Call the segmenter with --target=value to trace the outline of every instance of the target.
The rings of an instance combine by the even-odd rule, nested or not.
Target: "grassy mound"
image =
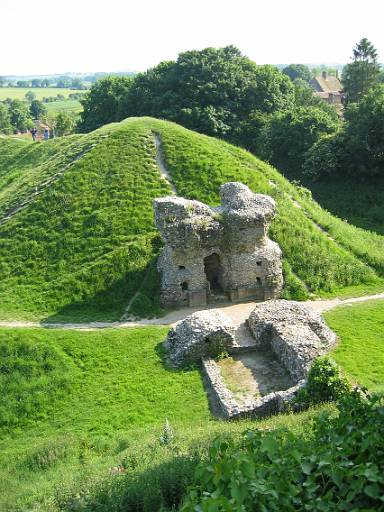
[[[133,296],[130,313],[139,316],[159,315],[159,277],[154,264],[161,244],[153,222],[152,199],[170,193],[170,186],[160,175],[156,162],[156,151],[153,134],[160,136],[164,158],[179,195],[198,199],[213,205],[218,204],[219,185],[227,181],[243,181],[254,191],[272,195],[278,203],[278,215],[272,226],[271,235],[281,246],[284,254],[285,298],[305,299],[309,294],[363,293],[369,290],[384,288],[384,237],[350,226],[321,209],[311,198],[307,191],[291,184],[274,169],[245,151],[218,140],[192,132],[172,123],[146,118],[133,118],[123,122],[106,126],[90,134],[71,136],[36,144],[0,138],[0,314],[2,318],[91,319],[120,319]]]

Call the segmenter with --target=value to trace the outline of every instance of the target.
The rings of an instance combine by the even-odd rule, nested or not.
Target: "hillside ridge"
[[[290,183],[273,168],[244,150],[214,138],[196,133],[169,122],[148,118],[132,118],[119,123],[113,123],[88,134],[64,137],[43,143],[19,144],[0,138],[0,215],[2,219],[13,209],[22,206],[0,225],[0,269],[2,276],[0,284],[0,318],[51,321],[116,321],[127,318],[160,316],[164,314],[159,305],[159,278],[156,268],[156,259],[161,243],[154,225],[152,199],[177,192],[180,196],[216,206],[219,201],[218,193],[220,185],[229,181],[241,181],[255,192],[273,196],[277,204],[277,217],[271,226],[271,237],[283,248],[285,289],[283,297],[304,300],[312,296],[332,296],[348,294],[373,293],[384,289],[384,237],[351,226],[331,215],[312,200],[309,191]]]

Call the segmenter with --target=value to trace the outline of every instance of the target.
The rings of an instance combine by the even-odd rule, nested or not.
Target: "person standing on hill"
[[[47,128],[45,128],[44,133],[44,140],[48,140],[49,138],[49,129]]]
[[[33,141],[36,141],[37,135],[37,131],[36,127],[34,127],[31,129],[31,133]]]

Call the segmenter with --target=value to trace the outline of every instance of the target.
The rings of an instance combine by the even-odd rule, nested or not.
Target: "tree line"
[[[91,131],[107,123],[118,121],[131,116],[149,116],[170,120],[201,133],[218,137],[246,148],[274,165],[289,176],[299,178],[303,176],[318,177],[332,173],[377,174],[381,164],[378,160],[382,143],[381,127],[375,133],[375,147],[362,140],[363,131],[369,127],[370,133],[381,117],[380,105],[384,104],[384,86],[380,84],[383,74],[377,60],[377,51],[368,40],[364,39],[353,48],[353,61],[344,67],[342,81],[347,102],[345,109],[345,120],[340,119],[335,109],[314,94],[308,82],[311,76],[310,70],[304,65],[289,65],[282,72],[272,65],[257,65],[233,46],[184,52],[174,61],[165,61],[143,73],[130,77],[106,77],[95,83],[81,101],[83,110],[78,128],[83,132]],[[360,152],[360,157],[356,160],[356,152]]]

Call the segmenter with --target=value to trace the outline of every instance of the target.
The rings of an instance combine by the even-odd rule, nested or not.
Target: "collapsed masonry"
[[[245,299],[267,300],[279,297],[283,283],[281,263],[281,252],[279,246],[268,238],[269,225],[275,214],[275,202],[271,197],[253,193],[246,185],[235,182],[229,182],[220,187],[221,206],[213,208],[203,203],[174,196],[159,198],[154,200],[155,222],[166,245],[158,259],[158,267],[161,274],[161,305],[165,307],[204,305],[224,298],[233,301]]]
[[[269,302],[258,304],[245,322],[249,333],[249,339],[245,344],[236,338],[236,327],[226,315],[216,310],[202,311],[190,315],[169,332],[166,344],[171,362],[176,366],[182,366],[202,360],[205,375],[225,417],[230,418],[248,415],[262,416],[284,411],[287,405],[295,396],[299,388],[303,386],[310,367],[315,358],[328,352],[336,342],[336,335],[327,326],[318,313],[303,305],[294,301],[274,300]],[[251,370],[257,388],[257,381],[264,379],[266,374],[278,386],[268,385],[269,392],[246,396],[239,400],[231,390],[222,374],[221,362],[214,359],[225,351],[233,358],[243,359]],[[251,366],[252,358],[268,362],[263,367]],[[284,388],[279,387],[282,374],[286,375]],[[242,384],[240,377],[234,388],[239,389]]]

